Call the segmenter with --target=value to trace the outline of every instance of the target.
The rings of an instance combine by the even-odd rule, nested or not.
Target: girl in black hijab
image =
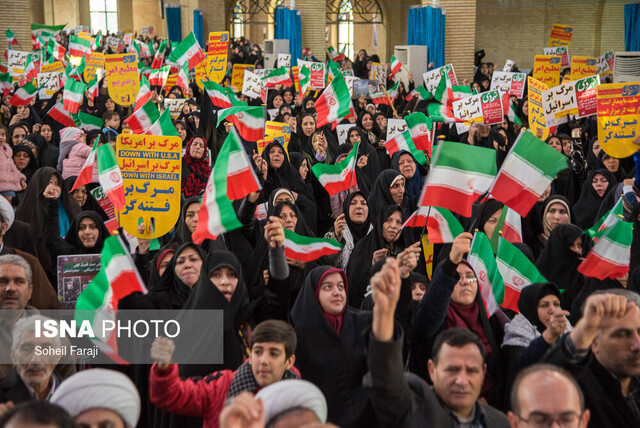
[[[263,189],[263,195],[270,195],[273,190],[283,187],[311,199],[312,195],[307,194],[308,190],[306,185],[302,180],[298,172],[290,163],[287,154],[282,146],[277,142],[271,142],[265,148],[262,155],[267,164],[267,173]]]
[[[391,162],[391,168],[400,172],[405,179],[405,191],[410,199],[417,202],[424,186],[424,179],[428,171],[428,167],[422,167],[416,160],[411,153],[403,150],[394,153]]]
[[[541,274],[549,281],[558,284],[563,288],[561,296],[562,308],[571,308],[573,301],[582,288],[584,281],[583,276],[576,269],[583,259],[583,242],[582,237],[583,231],[577,226],[570,224],[561,224],[554,228],[536,264]]]
[[[32,177],[38,169],[37,161],[33,153],[32,149],[28,146],[24,144],[17,144],[13,149],[13,154],[14,162],[18,168],[21,173],[25,175],[28,184]],[[23,160],[28,160],[28,161],[25,165]],[[19,155],[19,153],[23,153],[26,155]]]
[[[590,228],[598,219],[596,217],[599,211],[602,202],[608,194],[614,190],[617,184],[616,180],[613,174],[605,169],[597,169],[588,175],[583,185],[580,196],[573,208],[575,215],[576,225],[584,229]]]
[[[303,378],[310,381],[320,388],[327,400],[328,420],[344,428],[375,426],[372,417],[373,413],[362,385],[362,378],[367,371],[366,348],[363,332],[371,324],[371,313],[355,309],[347,304],[347,293],[351,284],[348,283],[346,274],[341,269],[325,266],[321,266],[311,271],[307,276],[291,312],[291,321],[294,326],[298,340],[296,351],[296,365]]]
[[[305,185],[309,194],[313,194],[313,189],[311,180],[313,173],[311,170],[311,165],[306,157],[300,153],[293,152],[289,154],[289,157],[291,164],[298,173],[298,174]]]
[[[615,178],[617,182],[622,182],[625,178],[630,177],[634,177],[635,173],[629,174],[623,169],[620,159],[615,158],[608,154],[603,150],[601,150],[598,156],[599,163],[600,165],[599,169],[605,170],[605,169],[612,173]]]
[[[358,142],[360,142],[358,150],[358,158],[366,156],[367,160],[366,164],[362,169],[366,176],[369,183],[374,183],[382,170],[381,165],[374,146],[370,144],[365,134],[367,134],[360,127],[356,126],[348,129],[348,135],[347,142],[353,145]]]
[[[59,149],[51,143],[47,143],[41,135],[36,133],[27,135],[26,139],[34,144],[37,149],[38,154],[37,159],[40,167],[56,167],[58,163]]]
[[[356,125],[363,130],[363,140],[367,142],[368,145],[375,149],[375,153],[378,158],[378,162],[381,169],[388,169],[390,166],[390,160],[388,155],[384,146],[384,140],[382,140],[382,132],[372,114],[366,111],[360,111]]]
[[[105,240],[110,234],[99,214],[93,211],[83,211],[74,218],[63,240],[59,235],[58,214],[57,199],[48,199],[49,209],[44,224],[45,228],[44,232],[46,245],[51,257],[56,258],[60,255],[87,254],[100,254]]]
[[[389,169],[383,171],[374,183],[368,199],[371,216],[372,220],[376,218],[384,206],[391,205],[395,205],[401,208],[404,217],[408,217],[415,209],[415,203],[412,204],[405,192],[406,179],[396,170]]]
[[[316,121],[314,115],[310,113],[303,113],[297,121],[297,127],[296,134],[301,153],[305,154],[306,156],[315,157],[315,152],[311,143],[311,137],[316,131]]]
[[[70,192],[72,197],[81,208],[84,211],[92,211],[97,213],[104,222],[108,221],[109,218],[105,212],[90,192],[88,185],[81,185],[72,192]],[[77,178],[76,176],[70,176],[64,180],[66,190],[67,189],[72,189]]]

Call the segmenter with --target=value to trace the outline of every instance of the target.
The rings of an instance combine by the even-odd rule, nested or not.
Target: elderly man
[[[61,383],[61,378],[53,372],[60,358],[57,351],[61,345],[59,338],[36,337],[36,321],[43,322],[49,318],[39,315],[35,315],[19,319],[15,324],[13,331],[13,339],[11,351],[11,356],[14,363],[14,368],[11,373],[0,381],[0,403],[10,403],[15,404],[32,400],[49,400],[56,389]]]
[[[612,289],[597,292],[588,297],[584,306],[583,315],[572,332],[560,338],[544,357],[544,361],[563,367],[575,376],[585,395],[586,407],[592,412],[589,427],[607,428],[634,427],[640,426],[640,295],[628,290],[620,289]]]
[[[458,328],[448,329],[439,334],[434,343],[432,357],[428,362],[429,373],[433,383],[433,388],[413,374],[405,374],[402,356],[402,328],[394,322],[395,309],[400,296],[401,282],[398,261],[389,257],[381,270],[371,278],[374,305],[368,357],[369,371],[364,379],[364,384],[376,412],[377,419],[382,427],[475,427],[494,428],[509,427],[507,416],[487,405],[478,402],[486,370],[484,346],[476,334],[469,330]]]
[[[77,373],[66,380],[56,391],[50,401],[62,407],[74,418],[78,428],[97,428],[101,427],[120,428],[134,428],[138,422],[141,406],[140,397],[134,384],[128,377],[117,371],[102,369],[91,369]]]
[[[539,427],[551,426],[555,422],[564,427],[586,428],[591,414],[585,408],[584,396],[576,380],[566,371],[556,366],[548,364],[537,364],[522,370],[515,379],[511,393],[511,410],[508,415],[512,428]]]

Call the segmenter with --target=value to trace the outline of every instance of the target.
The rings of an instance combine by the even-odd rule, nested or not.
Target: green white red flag
[[[301,66],[299,72],[298,77],[299,79],[300,93],[304,95],[305,94],[310,83],[310,76],[311,72],[307,67]]]
[[[167,65],[159,69],[152,72],[149,77],[149,84],[152,86],[157,86],[164,87],[168,78],[170,72],[171,66]]]
[[[172,122],[169,109],[165,109],[154,124],[143,134],[147,135],[168,136],[179,136],[178,132]]]
[[[267,88],[272,88],[279,84],[286,86],[293,86],[293,84],[289,71],[286,67],[280,67],[270,73],[266,76],[262,78],[263,85]]]
[[[63,102],[64,101],[60,100],[50,109],[47,115],[65,127],[71,127],[76,126],[76,124],[70,113],[63,108]]]
[[[431,118],[433,122],[453,123],[460,122],[465,122],[461,119],[459,119],[454,116],[452,108],[442,104],[432,103],[427,105],[427,113]]]
[[[384,145],[390,157],[392,157],[396,152],[401,151],[409,152],[419,164],[426,166],[428,162],[423,151],[417,149],[413,142],[410,132],[407,130],[400,134],[385,142]]]
[[[186,63],[179,69],[176,81],[176,85],[183,89],[184,93],[188,93],[189,89],[189,72],[187,63]]]
[[[471,216],[473,203],[482,195],[488,191],[496,174],[496,150],[458,143],[443,141],[438,147],[432,160],[431,169],[427,177],[418,206],[435,206],[445,208],[467,217]]]
[[[8,96],[13,88],[13,77],[9,74],[11,73],[5,72],[7,73],[0,73],[0,90],[5,97]]]
[[[152,63],[152,69],[159,69],[161,68],[164,61],[164,59],[166,48],[166,39],[163,38],[161,41],[157,50],[155,53],[153,62]]]
[[[221,108],[227,108],[232,107],[237,104],[234,101],[234,95],[230,95],[225,88],[214,82],[209,81],[207,82],[203,82],[203,85],[214,106]]]
[[[342,191],[347,190],[353,186],[356,182],[356,177],[357,153],[360,143],[356,143],[353,147],[348,156],[337,164],[333,165],[330,164],[318,163],[312,166],[312,171],[329,195],[332,196]]]
[[[72,114],[77,113],[79,109],[82,104],[85,91],[87,89],[87,85],[85,83],[79,82],[73,79],[67,79],[65,82],[63,94],[63,108]]]
[[[469,254],[468,253],[467,261],[474,271],[478,282],[478,291],[480,291],[489,317],[498,311],[500,304],[504,301],[505,291],[504,284],[497,265],[489,240],[485,234],[481,232],[477,232],[474,236]]]
[[[69,55],[72,57],[86,57],[90,55],[91,51],[91,41],[74,35],[70,35],[69,40]]]
[[[34,86],[32,82],[30,81],[24,85],[17,89],[9,101],[12,106],[21,106],[28,105],[38,92],[39,87]]]
[[[101,130],[104,124],[102,119],[96,116],[85,113],[79,110],[77,114],[72,114],[73,121],[75,122],[76,126],[88,132],[94,130]]]
[[[194,68],[203,61],[205,57],[199,44],[193,32],[191,32],[172,52],[170,56],[170,60],[178,64],[179,69],[186,61],[188,64],[188,69],[190,70]]]
[[[567,168],[567,158],[540,140],[529,131],[522,131],[514,143],[501,168],[491,189],[491,195],[496,199],[503,202],[522,216],[525,217],[560,170]]]
[[[96,162],[96,158],[98,146],[99,137],[97,137],[94,142],[92,149],[87,158],[80,172],[77,177],[73,187],[70,191],[70,193],[72,192],[81,186],[88,184],[92,182],[93,170],[94,166]]]
[[[331,82],[316,101],[315,106],[318,118],[317,123],[317,129],[327,124],[343,118],[350,114],[351,98],[350,94],[342,73],[339,73]]]
[[[243,139],[251,142],[255,142],[264,138],[265,116],[265,111],[264,107],[248,107],[243,106],[239,107],[232,107],[224,109],[218,111],[217,127],[226,119],[235,125],[238,132]]]
[[[624,209],[623,204],[623,200],[624,199],[620,198],[613,208],[606,213],[596,224],[589,229],[585,230],[585,232],[592,240],[596,240],[597,234],[603,230],[614,225],[619,221],[623,220]]]
[[[149,130],[154,123],[159,119],[160,115],[157,106],[151,101],[147,101],[141,108],[137,110],[124,121],[131,127],[131,132],[135,134],[142,134]]]
[[[33,48],[35,50],[40,49],[44,47],[44,44],[40,41],[44,38],[48,39],[55,38],[66,25],[59,25],[55,26],[42,24],[31,23],[31,33]]]
[[[452,243],[456,236],[464,232],[463,227],[453,214],[447,209],[436,207],[419,207],[405,222],[402,227],[422,228],[426,226],[429,242],[433,244]]]
[[[151,99],[152,93],[148,79],[144,76],[140,76],[140,89],[137,95],[136,102],[134,107],[134,111],[140,108]]]
[[[517,114],[515,103],[511,100],[510,93],[506,91],[503,95],[503,101],[502,103],[504,111],[504,115],[507,116],[510,122],[522,125],[521,121]]]
[[[104,144],[97,148],[97,156],[99,175],[99,182],[108,198],[113,204],[117,213],[125,207],[125,199],[122,174],[117,162],[115,154],[111,144]]]
[[[10,50],[14,44],[18,44],[17,40],[14,33],[11,29],[7,29],[5,32],[7,40],[7,43],[9,47]]]
[[[97,96],[98,96],[99,90],[99,82],[97,74],[91,81],[87,83],[87,86],[86,93],[89,100],[94,101]]]
[[[237,218],[231,200],[240,199],[253,192],[261,189],[260,183],[254,172],[248,157],[243,148],[236,133],[232,131],[228,135],[221,149],[207,183],[199,213],[199,219],[192,237],[194,243],[199,244],[207,238],[214,239],[221,234],[242,227],[242,223]]]
[[[532,262],[516,247],[502,236],[499,242],[498,251],[496,257],[496,264],[504,285],[504,300],[497,303],[502,307],[519,313],[518,304],[518,299],[523,288],[534,283],[546,283],[547,281]]]
[[[345,53],[346,45],[344,45],[340,53],[339,53],[331,46],[330,45],[327,49],[333,61],[338,62],[336,61],[341,61],[345,59]]]
[[[101,269],[87,287],[78,297],[75,308],[75,320],[80,323],[88,319],[93,327],[93,331],[101,331],[98,325],[106,319],[110,319],[115,322],[117,314],[119,300],[134,292],[147,293],[147,289],[136,268],[135,264],[119,236],[110,236],[105,239],[101,255]],[[117,332],[113,329],[107,337],[95,339],[97,346],[117,363],[122,364],[127,362],[118,356],[117,337]]]
[[[301,261],[305,263],[316,260],[324,256],[337,254],[342,250],[343,245],[332,239],[306,237],[285,229],[285,243],[284,241],[285,256],[291,259]]]
[[[412,140],[417,150],[427,151],[430,158],[432,154],[433,138],[432,134],[434,128],[432,124],[431,118],[427,117],[424,113],[418,112],[405,116],[405,121]]]
[[[594,240],[598,239],[596,244],[587,255],[585,259],[578,267],[578,272],[588,277],[596,278],[603,280],[608,278],[613,279],[617,279],[622,277],[629,272],[631,246],[633,238],[633,223],[627,222],[621,220],[597,233]]]
[[[47,45],[47,53],[49,57],[53,58],[58,61],[64,61],[66,49],[61,45],[54,40],[51,40]]]
[[[394,56],[392,56],[390,60],[390,65],[391,71],[390,75],[391,77],[395,75],[402,67],[402,63]]]

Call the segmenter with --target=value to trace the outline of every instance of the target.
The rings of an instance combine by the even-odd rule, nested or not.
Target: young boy
[[[105,136],[105,141],[108,142],[115,141],[119,133],[118,130],[120,126],[120,116],[118,112],[114,111],[108,111],[103,114],[103,120],[105,125],[102,130],[102,132]]]

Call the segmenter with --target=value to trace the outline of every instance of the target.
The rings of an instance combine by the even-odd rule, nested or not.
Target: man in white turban
[[[140,415],[141,405],[139,394],[133,382],[125,375],[116,371],[104,369],[91,369],[77,373],[66,380],[58,387],[52,397],[51,402],[62,407],[73,417],[79,426],[108,426],[116,428],[132,428],[136,426]]]

